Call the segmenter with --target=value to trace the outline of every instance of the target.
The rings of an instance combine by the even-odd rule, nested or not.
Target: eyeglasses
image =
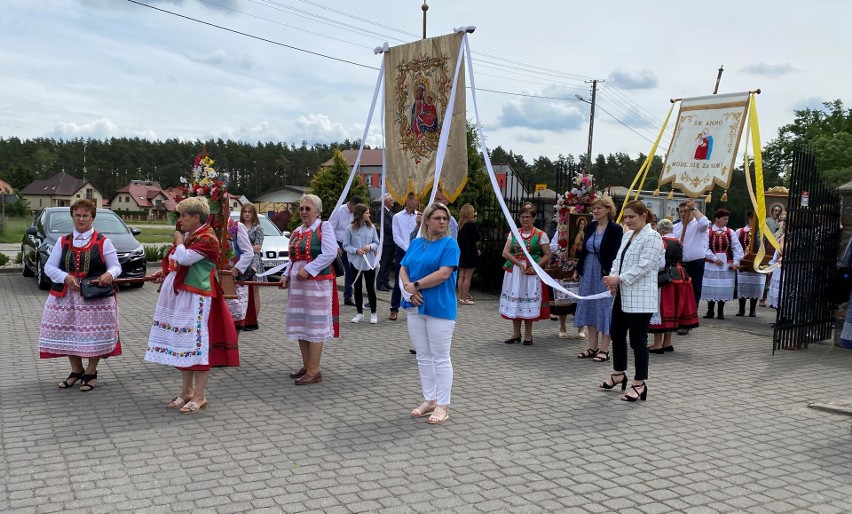
[[[433,217],[428,218],[433,221],[441,221],[445,222],[449,220],[448,219],[447,217],[440,216],[442,217],[437,216],[433,216]]]
[[[473,217],[476,218],[478,217],[478,213],[474,213]]]
[[[313,209],[309,206],[300,206],[299,209],[300,212],[309,212]]]

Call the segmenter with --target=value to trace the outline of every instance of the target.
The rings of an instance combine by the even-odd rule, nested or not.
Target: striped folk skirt
[[[66,356],[75,356],[85,358],[100,358],[121,355],[118,328],[118,309],[116,296],[86,301],[79,292],[68,290],[65,296],[61,297],[50,295],[45,305],[40,327],[39,340],[39,352],[41,358],[52,358]]]
[[[295,278],[300,270],[308,263],[303,260],[293,261],[288,284],[288,301],[286,317],[286,335],[289,340],[300,340],[317,343],[327,342],[339,334],[339,307],[337,301],[336,280],[302,280]]]

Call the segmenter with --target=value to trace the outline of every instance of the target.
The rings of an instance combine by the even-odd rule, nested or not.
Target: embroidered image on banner
[[[421,197],[429,192],[433,181],[440,138],[446,113],[451,107],[453,117],[440,179],[444,195],[452,202],[464,187],[467,177],[467,165],[465,88],[463,67],[460,68],[454,105],[449,106],[454,74],[463,34],[454,34],[419,41],[391,48],[385,55],[385,115],[387,190],[400,203],[404,203],[407,193],[411,191]]]
[[[749,93],[738,93],[682,99],[674,133],[659,182],[661,184],[672,182],[674,187],[679,189],[689,196],[696,197],[710,190],[717,184],[726,189],[730,186],[738,145],[743,131],[749,99]]]

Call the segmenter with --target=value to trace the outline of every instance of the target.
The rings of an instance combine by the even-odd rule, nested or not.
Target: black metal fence
[[[502,267],[506,260],[501,256],[510,229],[496,197],[492,196],[490,204],[476,206],[478,214],[478,229],[480,236],[480,248],[481,254],[473,285],[477,289],[492,293],[499,292],[502,286],[503,274]],[[524,184],[519,181],[507,180],[506,185],[500,192],[515,221],[519,226],[517,215],[522,205],[528,201],[537,208],[536,226],[544,231],[553,216],[556,200],[553,195],[540,192],[528,193],[533,189],[530,184]],[[560,194],[572,188],[573,178],[584,172],[579,165],[565,165],[559,171],[554,184],[549,184],[549,189]]]
[[[810,342],[830,339],[833,325],[832,306],[826,295],[827,286],[834,276],[841,232],[840,219],[840,197],[836,190],[827,186],[818,171],[813,153],[798,148],[793,154],[786,223],[786,229],[779,289],[779,303],[773,337],[773,353],[779,349],[805,349]]]

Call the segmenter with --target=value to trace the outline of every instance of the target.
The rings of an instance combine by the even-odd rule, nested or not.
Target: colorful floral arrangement
[[[555,267],[564,272],[573,272],[576,268],[577,261],[576,257],[570,257],[569,225],[570,215],[588,213],[592,202],[600,195],[593,190],[594,184],[592,174],[580,175],[574,179],[574,188],[559,196],[555,208],[555,216],[557,216],[557,250],[554,254]]]
[[[205,146],[200,154],[195,157],[193,166],[188,178],[183,176],[180,177],[181,185],[176,188],[181,192],[175,197],[176,203],[187,197],[203,197],[207,199],[210,210],[209,224],[216,232],[218,238],[223,239],[222,247],[225,257],[229,260],[233,258],[235,253],[227,236],[232,236],[236,239],[237,223],[231,223],[227,201],[227,186],[219,177],[213,166],[214,160],[208,156]],[[170,215],[170,219],[174,216],[173,222],[177,221],[177,214],[173,211]],[[224,217],[220,214],[224,208]]]
[[[204,149],[201,155],[196,156],[189,180],[185,177],[180,177],[182,195],[175,200],[179,201],[185,197],[197,196],[206,197],[211,201],[211,213],[213,213],[213,204],[218,202],[219,200],[227,198],[227,189],[225,184],[222,180],[218,179],[218,175],[213,167],[214,161],[209,157]]]

